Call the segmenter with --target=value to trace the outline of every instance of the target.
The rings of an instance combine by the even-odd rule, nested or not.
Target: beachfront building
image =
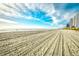
[[[71,19],[69,24],[70,28],[73,27],[77,27],[75,28],[79,27],[79,13],[78,13],[72,18]]]

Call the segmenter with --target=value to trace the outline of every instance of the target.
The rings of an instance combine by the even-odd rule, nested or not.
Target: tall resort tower
[[[79,13],[77,13],[74,17],[70,19],[70,27],[79,27]]]

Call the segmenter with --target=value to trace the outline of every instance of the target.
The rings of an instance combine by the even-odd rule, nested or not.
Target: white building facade
[[[69,22],[70,27],[79,27],[79,13],[77,14],[72,18],[71,17],[70,24]]]

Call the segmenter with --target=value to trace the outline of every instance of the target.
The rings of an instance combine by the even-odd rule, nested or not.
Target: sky
[[[79,9],[79,4],[77,3],[5,3],[7,4],[3,3],[1,4],[0,5],[0,29],[16,28],[37,28],[52,29],[57,29],[65,27],[68,22],[69,24],[70,19],[77,13],[78,13]]]

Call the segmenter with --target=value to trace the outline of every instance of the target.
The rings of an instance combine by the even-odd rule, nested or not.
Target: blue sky
[[[70,18],[72,18],[77,12],[78,14],[79,8],[79,4],[77,3],[31,3],[27,4],[21,3],[15,3],[11,4],[1,4],[0,7],[0,23],[3,22],[5,22],[9,24],[9,23],[12,24],[16,24],[16,26],[19,25],[27,27],[29,26],[31,28],[32,26],[32,28],[34,27],[39,28],[37,27],[42,28],[50,29],[48,28],[56,29],[65,27],[68,22],[69,22]]]

